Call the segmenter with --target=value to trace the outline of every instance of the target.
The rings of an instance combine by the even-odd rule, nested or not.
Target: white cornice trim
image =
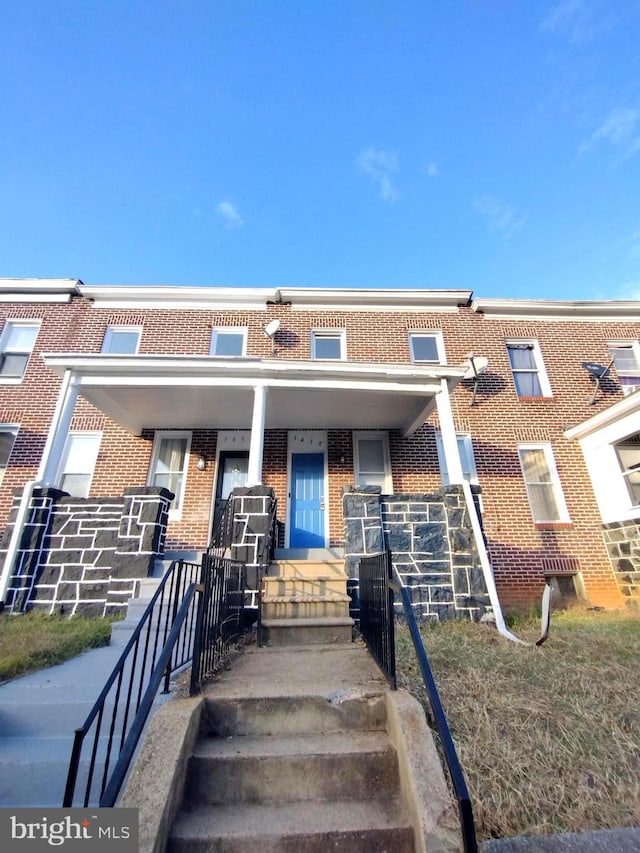
[[[60,303],[69,302],[72,296],[79,294],[79,285],[83,284],[77,279],[42,279],[20,278],[0,278],[0,302],[5,303]]]
[[[464,289],[457,290],[441,289],[365,289],[343,288],[328,289],[306,288],[279,288],[277,292],[282,302],[291,302],[294,307],[304,307],[309,309],[328,308],[339,308],[343,310],[358,310],[369,306],[373,309],[381,306],[401,309],[405,307],[423,307],[428,309],[437,307],[454,309],[461,305],[468,305],[472,296],[472,291]]]
[[[581,423],[564,431],[564,435],[569,439],[573,439],[580,440],[597,431],[636,411],[640,412],[640,391],[631,394],[604,410]]]
[[[137,308],[145,309],[154,308],[158,309],[261,310],[266,309],[266,302],[274,298],[276,292],[272,289],[260,288],[222,288],[169,286],[83,285],[80,289],[83,296],[93,302],[95,308],[122,309],[131,310]]]
[[[144,308],[189,309],[266,310],[267,303],[280,304],[291,304],[294,309],[309,310],[374,310],[378,309],[395,310],[413,309],[424,310],[454,310],[460,305],[468,305],[472,295],[472,290],[349,289],[341,288],[330,289],[312,288],[242,288],[166,286],[82,285],[80,292],[98,308],[121,309]]]
[[[633,322],[640,322],[640,300],[585,301],[498,299],[475,298],[471,304],[471,309],[475,312],[483,313],[488,319],[499,319],[552,320],[559,319],[579,321],[596,321],[625,320]]]

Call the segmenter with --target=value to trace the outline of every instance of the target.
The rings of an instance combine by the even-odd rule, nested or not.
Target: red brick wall
[[[472,433],[479,481],[483,489],[484,522],[500,593],[505,602],[524,604],[540,594],[544,575],[543,559],[577,558],[593,604],[620,603],[602,539],[600,519],[579,446],[563,437],[563,430],[610,405],[619,395],[600,395],[594,407],[589,405],[592,387],[581,361],[607,362],[607,340],[640,338],[640,324],[596,322],[489,319],[464,307],[452,312],[396,312],[295,310],[287,305],[271,305],[260,311],[162,310],[113,311],[93,308],[89,301],[76,296],[69,305],[0,305],[0,319],[41,318],[42,327],[22,385],[0,385],[0,422],[22,425],[0,493],[0,523],[4,525],[11,502],[11,489],[34,477],[61,381],[42,364],[43,352],[99,352],[107,324],[132,324],[144,326],[139,353],[208,354],[212,327],[226,325],[248,327],[247,353],[257,357],[272,357],[271,342],[262,332],[263,324],[277,317],[281,319],[275,358],[310,358],[310,331],[315,328],[345,329],[349,361],[409,362],[408,331],[415,329],[441,329],[449,364],[460,364],[470,350],[489,358],[489,370],[480,380],[476,404],[471,408],[471,383],[460,385],[451,401],[457,429]],[[103,436],[91,492],[97,496],[119,495],[126,486],[146,484],[154,433],[131,436],[84,401],[78,401],[72,429],[102,429]],[[203,547],[207,542],[215,476],[216,431],[195,430],[182,519],[169,525],[169,547]],[[523,441],[551,441],[572,524],[558,529],[540,529],[532,522],[516,446]],[[434,433],[437,417],[416,434],[404,440],[397,432],[389,436],[395,492],[429,492],[440,484]],[[504,340],[509,337],[538,339],[554,397],[524,401],[516,396]],[[328,453],[330,478],[329,511],[332,544],[340,542],[342,527],[340,489],[353,480],[353,449],[350,431],[329,431]],[[286,431],[266,432],[263,482],[275,489],[283,522],[286,505]],[[205,472],[195,469],[200,452],[209,460]]]

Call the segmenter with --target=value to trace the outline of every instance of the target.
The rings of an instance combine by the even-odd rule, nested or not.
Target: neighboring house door
[[[324,453],[293,453],[291,459],[291,498],[289,543],[291,548],[316,548],[325,546]]]
[[[219,456],[218,471],[215,501],[213,530],[216,529],[225,507],[230,493],[235,487],[245,487],[247,482],[248,462],[249,454],[245,451],[222,451]]]

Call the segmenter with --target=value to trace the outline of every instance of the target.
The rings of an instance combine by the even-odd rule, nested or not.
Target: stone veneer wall
[[[266,538],[268,537],[271,511],[275,499],[273,488],[258,485],[248,487],[235,488],[228,499],[233,502],[234,521],[232,543],[230,547],[230,558],[245,563],[247,571],[247,579],[246,583],[247,593],[246,606],[255,608],[259,605],[257,599],[260,567],[269,562],[269,555],[265,555]]]
[[[38,609],[51,613],[91,616],[115,615],[124,610],[130,597],[135,594],[138,580],[152,573],[155,560],[163,555],[169,506],[173,496],[169,490],[153,487],[127,488],[121,498],[73,498],[58,489],[34,488],[28,520],[24,527],[14,573],[7,596],[6,607],[13,612]],[[0,555],[6,552],[11,538],[22,489],[15,492],[11,519],[4,534]]]
[[[343,509],[345,529],[345,554],[348,573],[352,579],[357,577],[360,557],[390,548],[395,572],[402,583],[409,589],[416,616],[423,621],[465,618],[477,621],[491,608],[482,570],[478,557],[463,490],[460,486],[445,487],[432,494],[381,495],[379,487],[350,487],[343,489]]]
[[[603,536],[616,581],[619,589],[626,602],[635,606],[640,606],[640,515],[637,518],[620,522],[609,523],[603,525]]]

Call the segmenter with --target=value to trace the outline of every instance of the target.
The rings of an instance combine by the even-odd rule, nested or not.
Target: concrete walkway
[[[126,631],[118,631],[111,645],[88,651],[61,664],[26,675],[0,685],[0,806],[61,806],[63,797],[75,728],[82,725],[119,658],[129,635]]]

